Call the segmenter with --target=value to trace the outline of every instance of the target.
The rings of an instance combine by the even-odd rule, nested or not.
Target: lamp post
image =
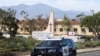
[[[92,28],[94,27],[93,23],[96,23],[93,21],[94,19],[94,10],[89,10],[92,12]],[[96,35],[96,32],[93,30],[95,29],[92,30],[95,38]]]
[[[89,10],[93,13],[92,14],[94,20],[94,10]]]
[[[93,23],[94,15],[94,10],[90,10],[92,13],[92,26],[93,28],[93,24],[94,22]]]

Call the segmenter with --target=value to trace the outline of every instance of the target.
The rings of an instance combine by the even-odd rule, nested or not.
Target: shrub
[[[88,40],[85,44],[84,43],[85,47],[91,47],[92,43],[89,41]]]
[[[32,38],[33,37],[29,37],[26,39],[26,43],[28,44],[28,49],[30,50],[35,47],[36,43],[40,42],[38,41],[37,40]]]
[[[81,49],[85,48],[84,44],[80,43],[76,43],[77,49]]]
[[[14,37],[16,38],[11,38],[5,39],[7,38],[0,40],[0,48],[9,49],[11,49],[11,51],[23,51],[30,50],[36,46],[34,45],[40,41],[38,41],[36,40],[31,37],[27,38],[19,37]]]
[[[5,49],[0,49],[0,56],[15,56],[9,51],[11,50]]]
[[[91,47],[95,47],[100,46],[100,41],[98,40],[96,41],[92,41],[91,44],[92,42]]]
[[[99,47],[100,45],[100,39],[97,44],[98,44]]]
[[[94,43],[97,45],[95,46],[100,46],[100,40],[96,40],[98,41],[94,41]]]
[[[97,46],[97,42],[93,42],[95,41],[91,42],[91,47],[96,47]]]

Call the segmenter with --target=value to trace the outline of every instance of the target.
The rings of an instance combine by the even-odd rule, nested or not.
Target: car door
[[[67,41],[65,40],[63,40],[62,43],[63,46],[62,47],[63,56],[68,56],[69,54],[69,48],[67,44]]]
[[[69,48],[69,54],[71,55],[73,51],[73,46],[70,40],[71,39],[66,39],[67,44]]]

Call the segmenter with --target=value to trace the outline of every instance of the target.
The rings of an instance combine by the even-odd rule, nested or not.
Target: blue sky
[[[7,0],[9,1],[5,0],[0,0],[0,7],[5,6],[12,6],[21,4],[32,5],[39,3],[47,4],[48,5],[55,7],[55,8],[59,8],[59,9],[67,11],[68,10],[72,10],[83,11],[87,11],[94,10],[95,12],[100,11],[100,5],[99,7],[100,4],[100,0]]]

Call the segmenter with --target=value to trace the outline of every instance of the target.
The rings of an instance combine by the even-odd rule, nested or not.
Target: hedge
[[[84,43],[76,43],[77,48],[79,49],[88,48],[99,47],[100,45],[100,40],[96,40],[98,41],[91,41],[93,42],[89,41],[88,41]]]

